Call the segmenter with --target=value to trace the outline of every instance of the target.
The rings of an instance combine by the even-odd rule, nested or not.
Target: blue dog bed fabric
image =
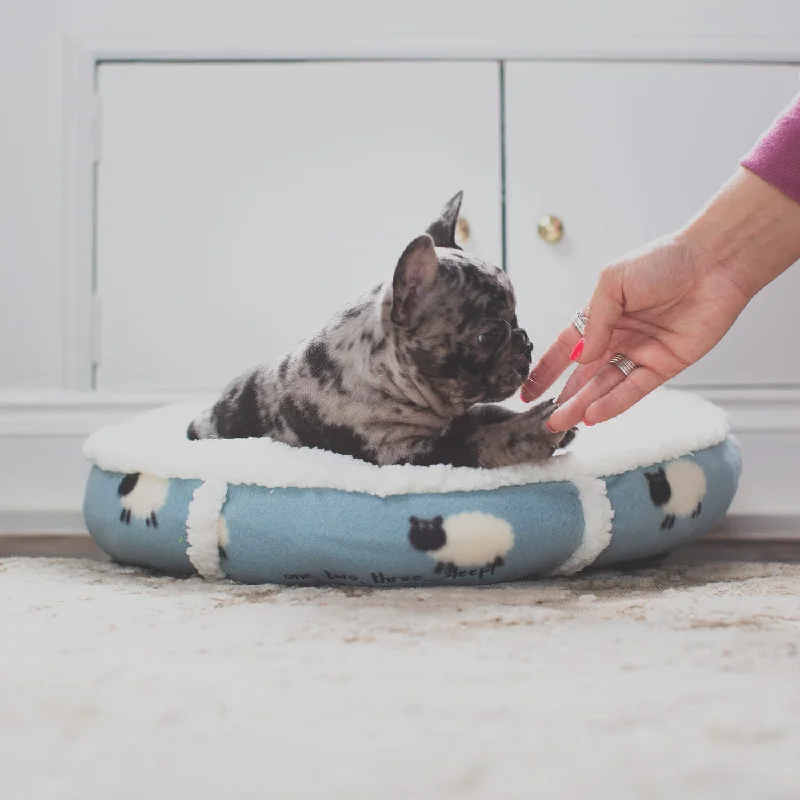
[[[490,470],[447,467],[374,466],[347,456],[260,439],[187,441],[185,427],[201,408],[197,403],[166,406],[94,433],[86,442],[83,451],[93,464],[84,499],[84,519],[93,538],[115,560],[180,575],[228,578],[245,583],[330,584],[391,587],[448,584],[487,584],[553,574],[573,574],[591,565],[606,566],[662,554],[709,531],[724,518],[735,494],[741,469],[740,450],[722,410],[694,395],[662,388],[613,421],[580,431],[571,448],[542,465],[525,465]]]

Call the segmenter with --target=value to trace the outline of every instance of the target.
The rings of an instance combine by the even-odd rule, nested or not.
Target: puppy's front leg
[[[486,415],[480,407],[469,413],[474,425],[466,431],[466,439],[469,448],[475,455],[478,466],[487,468],[545,461],[560,447],[566,447],[575,437],[576,429],[555,433],[548,430],[546,422],[557,407],[554,400],[547,400],[520,414],[501,409],[509,415],[500,421],[493,411],[487,424],[481,424],[481,417]]]
[[[495,405],[476,405],[468,413],[454,421],[447,433],[435,441],[432,449],[411,462],[419,465],[448,464],[460,467],[481,467],[488,468],[543,461],[549,458],[558,447],[566,447],[574,438],[576,430],[572,429],[565,432],[551,433],[544,424],[556,408],[555,401],[549,400],[521,413],[516,413],[504,407]]]

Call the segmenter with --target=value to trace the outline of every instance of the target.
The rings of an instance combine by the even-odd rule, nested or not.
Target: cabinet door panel
[[[98,374],[99,388],[114,390],[215,390],[252,364],[273,360],[309,334],[343,304],[390,275],[405,245],[421,232],[456,191],[465,189],[463,215],[471,225],[470,248],[498,264],[501,257],[499,67],[492,63],[382,63],[121,64],[100,67],[103,150],[98,179],[97,274],[102,306],[102,354]]]
[[[734,171],[740,160],[798,89],[798,66],[776,65],[641,63],[513,63],[506,68],[508,267],[520,298],[524,321],[537,348],[544,348],[591,294],[597,274],[604,263],[684,224]],[[800,269],[793,268],[750,304],[727,337],[712,353],[676,380],[687,385],[759,385],[800,383],[800,359],[785,359],[785,350],[772,343],[793,341],[795,323],[790,312],[800,296]],[[537,235],[537,220],[547,213],[562,218],[566,233],[559,244],[548,244]]]

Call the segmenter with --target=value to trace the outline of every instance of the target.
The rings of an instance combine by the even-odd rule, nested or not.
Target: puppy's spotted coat
[[[462,194],[458,194],[446,205],[438,219],[404,249],[391,280],[377,286],[341,312],[277,365],[263,365],[241,376],[226,388],[218,403],[193,421],[187,431],[189,439],[267,437],[293,445],[326,449],[377,464],[451,464],[455,466],[492,467],[544,460],[572,440],[576,432],[550,433],[544,425],[555,407],[550,400],[519,414],[491,403],[507,399],[522,384],[530,368],[532,346],[515,316],[516,298],[505,272],[462,251],[454,240]]]

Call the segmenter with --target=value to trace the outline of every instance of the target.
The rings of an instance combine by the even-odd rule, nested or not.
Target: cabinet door
[[[535,346],[542,350],[590,297],[598,271],[608,260],[684,224],[734,171],[738,162],[798,90],[798,67],[778,65],[631,63],[508,63],[506,67],[508,269],[520,297],[522,315]],[[800,384],[800,359],[785,359],[785,349],[773,343],[795,340],[793,307],[800,296],[800,268],[789,271],[750,304],[723,342],[709,355],[678,378],[678,383],[697,385]],[[565,236],[558,244],[549,244],[537,235],[537,220],[544,215],[557,215],[564,223]]]
[[[457,190],[466,191],[462,215],[470,224],[469,248],[498,264],[501,257],[501,199],[499,69],[497,63],[382,62],[378,63],[118,64],[100,66],[99,85],[102,103],[102,156],[98,173],[97,244],[97,286],[102,305],[98,388],[112,390],[215,390],[253,364],[276,359],[310,333],[343,304],[390,276],[404,245],[421,232]]]

